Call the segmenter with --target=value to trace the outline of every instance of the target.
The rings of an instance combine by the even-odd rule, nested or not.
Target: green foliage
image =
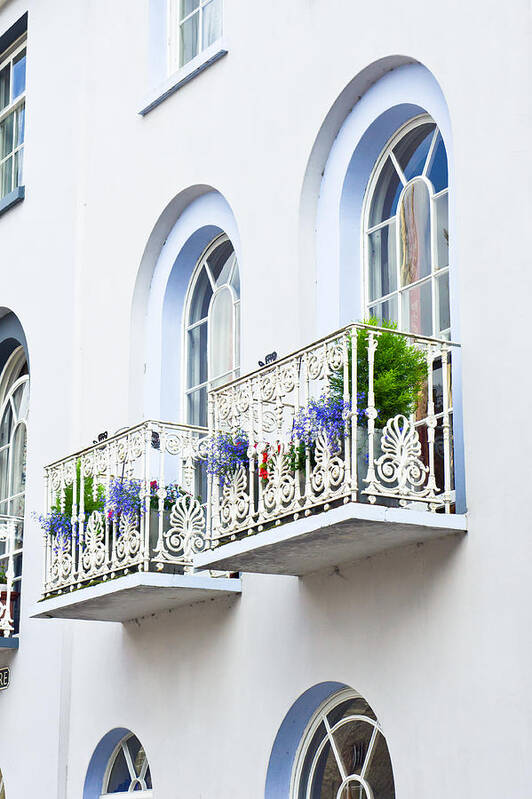
[[[399,414],[408,416],[415,411],[424,387],[427,375],[427,365],[424,352],[411,344],[406,337],[392,332],[397,329],[397,323],[382,321],[372,317],[363,324],[387,328],[390,332],[380,332],[374,358],[374,383],[375,407],[377,411],[376,426],[383,427],[389,419]],[[358,328],[356,332],[357,372],[357,388],[358,424],[367,424],[364,411],[367,406],[369,372],[367,355],[369,332],[366,328]],[[343,371],[340,370],[330,377],[331,392],[343,396],[344,386]],[[349,379],[351,381],[352,349],[352,337],[348,341]]]
[[[84,479],[84,511],[89,516],[94,510],[103,511],[105,503],[105,490],[102,484],[96,484],[96,499],[94,499],[94,478],[90,476]],[[72,514],[74,495],[74,486],[71,484],[64,487],[64,513],[66,517],[70,518]],[[81,462],[78,458],[76,462],[76,502],[79,513],[80,505],[80,490]],[[60,497],[58,496],[51,510],[60,512]]]
[[[7,575],[6,571],[4,567],[0,567],[0,584],[6,584],[7,582]]]

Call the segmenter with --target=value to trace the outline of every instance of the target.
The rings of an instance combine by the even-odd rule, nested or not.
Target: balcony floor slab
[[[174,575],[144,572],[136,572],[109,581],[44,600],[35,605],[31,614],[32,618],[52,618],[123,622],[198,602],[241,593],[241,580],[234,578],[216,578],[205,575]]]
[[[349,503],[336,508],[266,530],[197,555],[194,560],[195,569],[209,568],[219,570],[302,576],[330,567],[355,561],[394,548],[467,531],[467,515],[446,514],[357,503]]]

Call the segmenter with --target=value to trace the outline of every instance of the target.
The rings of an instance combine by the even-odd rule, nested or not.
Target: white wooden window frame
[[[136,799],[153,799],[154,795],[153,789],[147,789],[144,781],[149,767],[150,767],[147,755],[145,751],[145,759],[139,774],[136,773],[132,757],[128,747],[128,743],[131,739],[136,737],[132,732],[123,738],[116,746],[108,762],[104,776],[100,799],[115,799],[118,797],[133,794]],[[109,782],[116,759],[120,753],[121,750],[124,754],[131,781],[128,791],[124,791],[108,793]],[[134,789],[140,784],[141,790],[139,791]]]
[[[229,382],[240,375],[240,329],[237,334],[237,323],[240,328],[239,318],[240,299],[236,294],[231,283],[233,279],[235,272],[239,267],[235,252],[230,256],[233,260],[226,281],[218,286],[208,264],[208,259],[219,246],[230,240],[226,234],[221,234],[212,241],[204,251],[198,261],[191,278],[185,299],[185,305],[183,339],[183,362],[182,383],[184,390],[183,400],[186,423],[192,423],[189,417],[189,406],[188,399],[193,393],[203,388],[210,389],[215,381],[220,386],[222,381]],[[233,301],[233,368],[225,373],[213,374],[210,356],[211,342],[211,337],[214,331],[211,322],[211,312],[214,299],[219,292],[226,289],[230,290]],[[206,349],[207,369],[207,380],[190,387],[188,385],[188,371],[191,355],[189,343],[189,332],[203,324],[207,324],[207,345]],[[196,286],[203,269],[205,269],[212,291],[207,316],[194,322],[189,323],[192,302]]]
[[[0,516],[11,516],[12,504],[16,499],[25,497],[25,490],[13,494],[13,466],[12,462],[15,437],[19,427],[24,426],[27,435],[27,416],[21,416],[15,409],[12,397],[19,387],[29,383],[30,379],[28,374],[13,380],[13,374],[19,373],[26,360],[25,354],[22,347],[18,347],[9,358],[0,377],[0,424],[8,406],[11,406],[12,418],[12,423],[9,435],[9,441],[4,445],[0,446],[0,452],[8,451],[7,465],[8,487],[6,496],[2,501],[0,508]],[[11,553],[7,552],[0,554],[0,568],[7,568],[10,555],[17,558],[23,552],[22,527],[16,529],[18,534],[15,543],[15,548]],[[13,580],[13,589],[20,591],[21,573],[19,568]]]
[[[378,721],[367,715],[355,714],[345,717],[331,727],[327,716],[339,705],[350,699],[362,699],[361,695],[351,689],[345,689],[336,693],[323,702],[314,715],[304,733],[296,753],[292,774],[290,790],[290,799],[299,799],[302,787],[303,771],[308,750],[320,725],[324,725],[325,735],[316,750],[308,776],[306,786],[305,799],[311,799],[312,783],[317,763],[324,747],[329,743],[343,781],[337,796],[344,796],[344,790],[349,786],[358,785],[360,799],[373,799],[373,793],[370,785],[365,778],[378,735],[382,735],[386,739]],[[334,734],[345,724],[363,722],[371,726],[373,730],[360,772],[347,774],[335,741]]]
[[[0,124],[12,114],[15,118],[13,124],[13,141],[11,150],[4,156],[0,158],[0,176],[1,174],[3,165],[12,157],[13,163],[11,181],[11,191],[24,184],[18,181],[18,170],[15,170],[16,153],[24,152],[25,132],[21,143],[15,146],[16,124],[16,112],[20,109],[25,109],[26,93],[26,82],[22,93],[15,98],[12,97],[12,85],[13,61],[22,51],[27,50],[27,35],[24,34],[7,50],[0,55],[0,73],[7,65],[11,65],[10,74],[10,101],[7,106],[0,111]],[[24,126],[27,124],[25,119]]]
[[[432,330],[428,334],[440,338],[450,338],[450,327],[438,331],[438,308],[437,281],[449,274],[450,263],[440,269],[437,265],[437,226],[436,203],[439,198],[448,195],[449,188],[436,192],[427,176],[440,130],[436,125],[421,175],[414,177],[407,181],[393,151],[399,142],[416,128],[427,123],[435,124],[429,114],[421,114],[399,128],[389,140],[378,159],[369,180],[364,200],[363,211],[363,225],[362,242],[364,319],[372,315],[371,307],[395,299],[397,300],[397,321],[399,330],[405,329],[403,325],[402,296],[413,288],[430,283],[431,287],[432,315]],[[400,265],[400,251],[399,216],[405,191],[416,181],[421,181],[428,187],[430,199],[431,273],[405,286],[401,286]],[[396,287],[395,291],[370,300],[369,259],[369,238],[371,233],[391,225],[395,221],[396,275]],[[389,159],[393,163],[402,185],[402,190],[398,201],[395,215],[374,225],[369,224],[372,200],[381,173]]]
[[[219,0],[221,6],[222,22],[220,34],[215,41],[205,48],[202,44],[203,40],[204,10],[210,4],[211,0],[199,0],[198,6],[189,13],[182,16],[181,11],[182,0],[168,0],[167,24],[168,28],[167,57],[168,71],[169,75],[183,69],[203,52],[210,49],[221,41],[223,28],[223,2]],[[197,49],[195,54],[191,59],[182,62],[181,57],[180,35],[181,25],[198,14],[198,30]]]

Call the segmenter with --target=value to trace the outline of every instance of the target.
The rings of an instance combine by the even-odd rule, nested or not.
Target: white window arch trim
[[[27,418],[29,406],[29,395],[23,406],[22,397],[18,410],[14,404],[13,397],[21,386],[28,386],[28,393],[30,380],[29,373],[14,379],[14,375],[22,369],[26,362],[25,351],[21,345],[12,353],[7,362],[0,378],[0,426],[8,407],[11,409],[12,419],[8,440],[5,444],[0,443],[0,458],[2,452],[7,451],[8,457],[6,466],[7,476],[7,490],[4,496],[0,496],[0,516],[13,515],[19,515],[11,513],[13,503],[25,495],[25,486],[19,491],[13,492],[15,475],[13,467],[13,459],[19,428],[23,427],[25,437],[27,433]],[[20,554],[17,547],[15,554]]]
[[[145,780],[147,772],[150,767],[149,760],[142,744],[145,757],[139,774],[137,775],[129,749],[128,742],[132,739],[136,737],[134,733],[129,733],[123,737],[115,747],[108,761],[104,775],[100,799],[111,799],[133,793],[136,799],[153,799],[153,789],[146,788]],[[130,785],[127,791],[116,792],[108,793],[109,783],[115,762],[121,751],[123,752],[131,779]],[[139,784],[141,788],[140,792],[136,788]]]
[[[186,422],[190,424],[190,414],[188,404],[189,396],[200,389],[204,388],[208,391],[213,384],[220,384],[224,377],[226,383],[238,377],[240,372],[240,296],[237,296],[232,284],[236,271],[240,280],[237,255],[231,240],[227,234],[221,233],[212,240],[204,250],[198,260],[191,275],[185,297],[183,320],[182,349],[182,381],[183,411]],[[213,374],[211,360],[211,346],[212,326],[209,321],[215,297],[224,289],[229,289],[233,300],[233,368],[223,374],[217,375]],[[188,377],[190,354],[188,339],[188,332],[203,325],[207,324],[207,345],[206,349],[207,367],[206,371],[207,379],[192,386],[188,386]],[[212,292],[207,315],[194,322],[189,322],[192,302],[196,286],[203,269],[205,269]],[[218,247],[228,241],[233,248],[233,252],[222,269],[221,276],[229,263],[224,282],[218,286],[208,263],[208,259]]]
[[[404,330],[402,304],[402,293],[430,282],[431,288],[431,301],[432,329],[430,335],[440,338],[449,338],[451,327],[445,328],[440,332],[437,316],[438,312],[438,299],[436,295],[436,281],[450,273],[450,263],[442,267],[437,267],[437,225],[436,202],[439,198],[449,196],[449,182],[444,189],[436,192],[427,174],[432,162],[439,136],[441,136],[447,157],[447,147],[440,127],[430,114],[422,113],[409,120],[397,129],[386,143],[372,170],[364,196],[362,217],[363,221],[361,232],[361,262],[363,267],[360,271],[362,285],[363,309],[364,319],[371,315],[370,306],[376,306],[397,297],[397,321],[399,330]],[[369,286],[369,235],[388,226],[393,219],[398,219],[406,191],[417,182],[422,182],[428,189],[430,200],[430,233],[431,267],[429,274],[402,287],[400,277],[401,259],[400,254],[401,240],[397,230],[395,234],[396,276],[396,289],[371,301]],[[434,124],[434,130],[423,168],[422,173],[407,180],[393,150],[395,146],[414,130],[424,124]],[[370,226],[370,216],[372,204],[379,178],[389,158],[392,162],[403,185],[398,199],[395,214]]]
[[[342,783],[338,792],[339,797],[343,796],[343,790],[351,784],[361,786],[365,792],[365,799],[373,799],[373,792],[370,785],[365,778],[375,746],[378,734],[382,735],[386,742],[386,737],[378,720],[362,714],[353,714],[342,718],[331,727],[327,717],[333,710],[347,700],[359,699],[366,701],[362,695],[350,688],[346,688],[335,693],[324,701],[315,712],[302,737],[296,753],[290,788],[290,799],[299,799],[304,767],[307,751],[312,742],[317,731],[322,723],[327,733],[318,747],[314,756],[307,780],[307,787],[305,799],[311,799],[312,783],[317,763],[325,746],[329,743],[342,778]],[[359,773],[347,774],[340,755],[333,735],[345,724],[359,721],[368,723],[373,729],[366,754]]]

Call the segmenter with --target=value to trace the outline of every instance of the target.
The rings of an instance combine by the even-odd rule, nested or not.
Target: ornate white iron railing
[[[11,637],[16,631],[16,611],[19,595],[23,530],[23,518],[14,516],[0,515],[0,635],[6,638]]]
[[[206,429],[156,421],[145,421],[46,467],[47,512],[44,518],[45,534],[45,561],[44,596],[119,576],[132,571],[168,571],[180,573],[190,571],[192,555],[206,548],[206,535],[202,459],[205,453]]]
[[[213,452],[210,482],[211,547],[320,510],[351,501],[375,503],[451,513],[454,509],[451,366],[452,343],[370,325],[353,324],[287,357],[211,392],[209,399]],[[233,467],[221,466],[220,450],[240,450],[240,457]]]

